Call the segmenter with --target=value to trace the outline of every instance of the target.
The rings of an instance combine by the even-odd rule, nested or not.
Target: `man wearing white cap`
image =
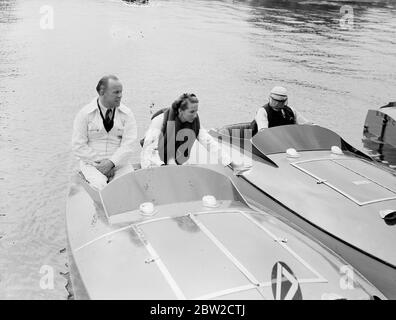
[[[293,124],[310,124],[310,122],[292,108],[287,105],[288,100],[287,91],[284,87],[276,86],[271,90],[269,97],[269,102],[262,107],[260,107],[256,114],[254,122],[257,124],[257,128],[253,128],[254,133],[264,128],[268,128],[277,126]]]

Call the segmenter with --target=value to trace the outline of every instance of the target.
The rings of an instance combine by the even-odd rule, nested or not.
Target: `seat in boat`
[[[240,123],[229,125],[222,127],[219,131],[220,134],[226,136],[235,137],[241,139],[249,139],[252,137],[251,124],[250,122],[246,122],[244,123]]]

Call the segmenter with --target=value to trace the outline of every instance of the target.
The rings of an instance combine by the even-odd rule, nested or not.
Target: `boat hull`
[[[72,259],[73,287],[83,289],[76,293],[76,298],[105,299],[307,299],[369,299],[374,296],[386,298],[357,272],[352,282],[354,286],[348,289],[340,287],[340,271],[347,263],[326,247],[266,212],[252,209],[232,182],[220,171],[224,168],[217,166],[206,167],[174,166],[138,171],[124,176],[111,183],[97,195],[79,176],[71,189],[67,210],[67,227]],[[147,216],[138,204],[152,199],[156,209],[153,214]],[[208,207],[201,198],[209,194],[217,198],[217,205]]]
[[[268,195],[256,193],[254,197],[246,196],[246,199],[256,207],[265,210],[269,210],[276,215],[280,215],[296,225],[339,255],[347,261],[364,276],[375,286],[380,289],[385,296],[390,299],[396,299],[396,269],[392,266],[371,256],[364,252],[333,236],[324,230],[308,221],[289,208],[283,206],[272,199]],[[237,184],[243,194],[252,194],[252,186],[248,186],[248,182],[242,184],[240,180]]]

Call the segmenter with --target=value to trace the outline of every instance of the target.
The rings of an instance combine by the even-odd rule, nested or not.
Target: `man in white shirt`
[[[269,102],[263,106],[259,108],[256,114],[255,119],[257,126],[256,131],[253,127],[253,134],[260,130],[264,128],[268,128],[282,125],[297,124],[312,124],[294,109],[288,105],[288,98],[286,89],[284,87],[276,86],[271,91],[269,97]]]
[[[74,122],[72,141],[72,149],[75,155],[80,161],[80,169],[87,181],[95,188],[101,190],[111,179],[134,170],[129,160],[133,151],[133,145],[137,137],[137,125],[133,114],[131,110],[121,103],[122,93],[122,85],[116,76],[111,75],[101,78],[96,88],[99,96],[95,98],[87,105],[80,110],[76,116]]]
[[[141,155],[141,164],[142,168],[165,165],[173,165],[186,163],[190,156],[190,150],[196,139],[210,152],[216,152],[219,160],[225,166],[230,164],[235,168],[243,164],[235,163],[231,160],[229,153],[222,151],[218,144],[200,124],[198,113],[198,98],[193,94],[184,94],[173,103],[171,108],[162,109],[153,116],[150,126],[146,133],[143,148]]]

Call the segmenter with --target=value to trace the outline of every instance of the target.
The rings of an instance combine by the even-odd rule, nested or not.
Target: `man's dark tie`
[[[114,124],[114,120],[113,122],[114,117],[112,117],[112,109],[108,108],[106,112],[104,122],[103,120],[104,126],[107,132],[109,132],[112,128]]]

